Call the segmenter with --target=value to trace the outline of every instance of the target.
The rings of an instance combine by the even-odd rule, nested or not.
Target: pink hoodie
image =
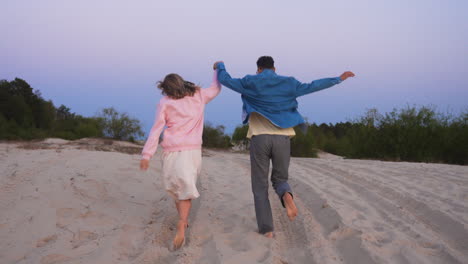
[[[192,96],[186,96],[180,99],[172,99],[166,96],[161,99],[157,107],[155,122],[151,130],[142,152],[142,159],[149,159],[153,156],[157,149],[160,135],[164,127],[167,127],[164,132],[164,136],[161,145],[166,152],[196,149],[200,149],[202,144],[202,137],[204,121],[204,106],[220,93],[221,89],[221,85],[217,79],[217,72],[215,71],[213,77],[213,82],[209,88],[204,89],[200,89]]]

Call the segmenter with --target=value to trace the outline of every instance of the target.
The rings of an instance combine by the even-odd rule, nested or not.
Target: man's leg
[[[258,136],[254,136],[251,140],[250,150],[251,172],[251,182],[254,199],[255,209],[259,233],[265,234],[273,231],[273,222],[271,208],[268,196],[268,177],[271,148],[271,142],[269,142],[267,135],[260,135]]]
[[[289,219],[292,220],[297,216],[297,209],[293,200],[292,191],[290,186],[288,183],[288,172],[290,160],[290,138],[287,136],[276,135],[272,135],[273,140],[272,153],[272,173],[271,178],[273,186],[283,205],[286,208]]]

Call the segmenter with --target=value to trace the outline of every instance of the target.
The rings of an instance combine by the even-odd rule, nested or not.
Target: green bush
[[[210,124],[208,123],[204,125],[204,126],[202,138],[203,142],[203,147],[214,148],[229,148],[232,146],[230,137],[224,133],[225,127],[221,126],[214,127]]]
[[[468,164],[468,116],[465,111],[458,118],[450,114],[439,113],[432,107],[408,107],[401,109],[396,109],[383,115],[379,114],[377,110],[371,109],[362,117],[347,125],[343,133],[326,136],[327,141],[325,149],[331,153],[352,158],[371,158],[387,160],[423,162],[442,162],[458,164]]]
[[[86,118],[71,112],[70,109],[63,105],[56,109],[51,100],[47,101],[42,98],[41,93],[37,90],[33,91],[29,84],[21,79],[17,78],[12,81],[0,80],[0,139],[14,140],[23,139],[40,139],[48,137],[57,137],[71,140],[86,137],[102,137],[109,127],[103,127],[108,124],[101,118],[96,117]],[[126,114],[121,114],[117,113],[117,121],[113,123],[110,131],[115,132],[112,136],[121,139],[133,139],[144,134],[141,131],[139,121],[130,117]]]
[[[242,145],[242,149],[248,149],[249,147],[249,139],[247,139],[247,135],[249,127],[248,125],[240,125],[242,126],[237,126],[234,131],[232,137],[232,142],[237,145]]]
[[[135,118],[130,117],[127,113],[120,113],[116,111],[113,107],[102,109],[100,114],[96,117],[99,121],[100,125],[103,129],[103,134],[104,136],[119,140],[128,140],[132,138],[145,136],[141,129],[141,124],[139,120]]]
[[[291,141],[291,155],[294,157],[316,157],[317,155],[316,143],[313,136],[314,130],[312,129],[308,129],[306,134],[303,133],[300,129],[296,127],[295,130],[296,136],[293,137]]]

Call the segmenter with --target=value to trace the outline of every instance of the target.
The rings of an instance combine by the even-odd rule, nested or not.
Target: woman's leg
[[[190,211],[192,203],[191,204],[191,199],[187,199],[189,200],[179,200],[178,204],[179,218],[179,222],[181,221],[185,223],[188,223],[188,218]]]
[[[176,207],[178,211],[179,215],[179,220],[177,224],[177,232],[173,242],[174,248],[177,249],[181,247],[185,239],[185,231],[187,227],[188,223],[188,217],[190,212],[191,206],[191,201],[190,199],[188,200],[180,200],[176,203]]]
[[[180,216],[180,211],[179,200],[173,200],[175,201],[175,205],[178,213]]]

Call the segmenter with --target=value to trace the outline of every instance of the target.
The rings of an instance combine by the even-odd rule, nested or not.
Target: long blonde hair
[[[162,90],[162,94],[167,96],[173,99],[180,99],[186,96],[193,96],[199,88],[193,82],[185,81],[182,77],[174,73],[166,75],[163,81],[158,82],[157,87]]]

